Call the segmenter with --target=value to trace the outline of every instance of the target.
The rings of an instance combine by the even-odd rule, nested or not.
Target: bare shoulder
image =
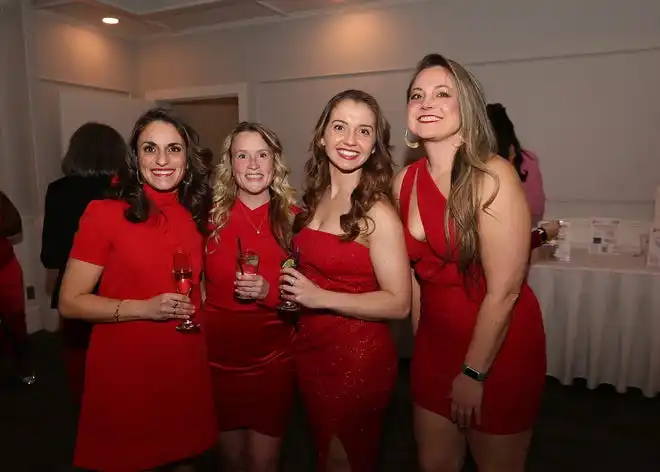
[[[388,201],[384,200],[380,200],[375,203],[367,213],[367,215],[370,219],[375,227],[373,232],[381,234],[400,231],[402,224],[397,211],[393,205]]]
[[[512,165],[504,159],[496,155],[494,155],[484,164],[489,173],[485,173],[482,183],[482,194],[484,200],[488,200],[494,192],[499,196],[508,195],[522,191],[522,187],[519,176]]]

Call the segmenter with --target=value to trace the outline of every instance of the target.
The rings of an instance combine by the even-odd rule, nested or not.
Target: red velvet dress
[[[375,472],[378,455],[383,417],[390,400],[397,376],[397,356],[390,329],[385,322],[365,321],[338,315],[332,312],[303,310],[295,343],[294,356],[299,386],[313,431],[318,457],[317,471],[325,472],[330,442],[334,436],[338,438],[347,454],[352,472]],[[372,266],[368,248],[357,242],[344,242],[337,235],[305,228],[295,238],[295,243],[300,249],[300,271],[324,290],[347,293],[361,293],[379,290],[379,285]]]
[[[472,337],[481,303],[485,295],[485,280],[483,276],[467,290],[455,261],[443,262],[446,251],[444,224],[445,199],[435,184],[427,168],[427,159],[422,159],[410,166],[404,178],[400,198],[401,215],[406,229],[407,246],[421,289],[421,315],[415,341],[411,371],[411,386],[414,403],[420,407],[449,418],[451,403],[449,397],[453,380],[460,372]],[[536,419],[545,382],[546,364],[545,337],[540,307],[533,292],[526,282],[522,286],[520,296],[512,314],[507,336],[491,368],[489,377],[484,383],[481,425],[472,424],[474,429],[492,434],[511,434],[529,430]],[[417,202],[428,242],[419,242],[409,233],[407,223],[415,175],[417,175]]]
[[[291,409],[295,383],[291,353],[294,331],[292,325],[279,317],[275,307],[281,302],[278,287],[280,266],[286,255],[271,233],[269,222],[269,204],[251,210],[237,199],[228,222],[220,231],[218,240],[209,239],[205,261],[206,295],[204,314],[209,360],[212,375],[218,423],[222,431],[246,428],[273,437],[282,437]],[[253,250],[259,254],[258,273],[266,279],[270,286],[267,297],[263,301],[239,302],[234,295],[234,286],[239,237],[244,251]]]
[[[166,322],[142,321],[94,324],[87,356],[84,389],[74,461],[76,467],[107,472],[136,472],[200,454],[214,445],[217,439],[217,432],[204,334],[183,334],[174,328],[181,320],[171,320]],[[123,216],[128,204],[120,201],[104,200],[91,202],[81,219],[70,256],[75,259],[104,267],[99,290],[100,296],[116,299],[146,300],[163,293],[172,293],[176,291],[173,276],[173,254],[178,250],[185,250],[191,255],[194,285],[191,297],[196,307],[201,303],[199,286],[202,263],[203,239],[197,230],[189,212],[178,203],[176,193],[159,193],[145,185],[145,190],[156,206],[147,222],[131,223]]]

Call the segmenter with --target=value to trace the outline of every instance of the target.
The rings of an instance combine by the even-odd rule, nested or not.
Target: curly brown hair
[[[346,100],[362,103],[369,107],[375,118],[375,143],[374,152],[363,165],[360,180],[351,195],[351,209],[340,218],[340,225],[343,232],[342,239],[352,241],[365,231],[370,220],[367,213],[376,202],[384,200],[392,204],[391,181],[394,175],[390,141],[390,126],[375,98],[366,92],[350,89],[338,93],[328,101],[317,122],[310,147],[311,156],[305,165],[305,191],[302,199],[304,206],[303,211],[296,216],[293,227],[294,232],[298,232],[309,224],[315,213],[322,196],[330,186],[330,167],[329,159],[321,142],[332,112],[338,104]]]

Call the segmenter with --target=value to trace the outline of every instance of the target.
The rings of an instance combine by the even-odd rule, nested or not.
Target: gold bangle
[[[113,317],[116,323],[120,322],[119,317],[120,317],[119,310],[123,300],[120,300],[117,305],[117,306],[113,315]]]

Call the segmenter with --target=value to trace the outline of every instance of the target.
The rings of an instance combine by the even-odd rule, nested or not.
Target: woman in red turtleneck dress
[[[292,324],[279,316],[276,307],[281,301],[277,283],[281,263],[287,255],[293,216],[293,191],[286,179],[287,171],[281,160],[282,148],[278,138],[273,132],[258,124],[245,122],[238,125],[226,139],[213,187],[212,234],[207,245],[205,265],[206,297],[204,312],[208,350],[216,400],[217,418],[221,432],[220,441],[221,459],[227,472],[248,470],[268,472],[276,470],[281,440],[292,404],[294,381],[291,348],[294,332]],[[236,260],[240,248],[244,251],[254,251],[260,256],[257,275],[238,274]],[[248,297],[239,301],[236,296]]]
[[[196,135],[193,130],[163,110],[154,109],[139,118],[132,133],[126,168],[121,168],[116,199],[92,201],[81,218],[61,287],[59,305],[62,316],[94,322],[87,355],[84,390],[74,460],[75,467],[106,472],[138,472],[171,465],[176,470],[192,470],[184,461],[213,447],[217,433],[204,337],[201,333],[183,333],[176,329],[181,320],[192,316],[201,303],[199,285],[202,268],[203,234],[207,228],[208,189],[207,171],[198,154]],[[193,287],[190,297],[177,293],[173,273],[173,254],[186,251],[191,258]],[[91,292],[101,279],[97,294]]]

